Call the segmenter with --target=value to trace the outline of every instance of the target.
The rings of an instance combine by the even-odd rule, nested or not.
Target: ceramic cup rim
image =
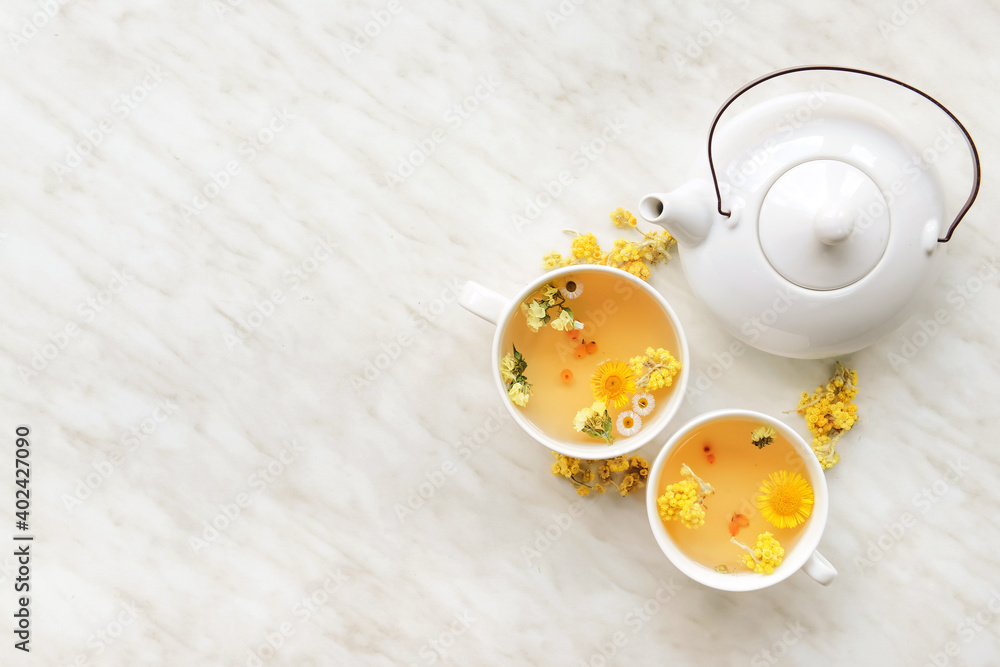
[[[689,352],[686,336],[675,312],[661,294],[639,278],[619,269],[605,266],[584,264],[564,267],[550,271],[529,283],[511,300],[498,319],[494,335],[491,362],[495,385],[507,410],[523,430],[549,449],[570,457],[583,459],[612,458],[635,451],[656,438],[672,420],[683,401],[688,381]],[[673,391],[659,416],[649,425],[653,428],[643,428],[639,434],[621,440],[609,446],[576,444],[563,442],[546,435],[535,425],[524,417],[509,399],[499,369],[500,345],[512,315],[519,312],[519,305],[542,285],[565,274],[595,272],[607,273],[629,282],[649,295],[662,309],[675,333],[681,352],[671,351],[683,366],[674,379]]]
[[[662,448],[650,469],[647,492],[647,514],[654,537],[663,552],[673,565],[688,577],[704,585],[724,591],[749,591],[767,588],[783,581],[802,568],[816,550],[825,529],[829,510],[829,492],[823,470],[811,449],[802,437],[786,424],[771,416],[758,412],[740,409],[721,409],[701,414],[684,424]],[[782,563],[769,575],[750,573],[736,575],[719,573],[694,561],[682,553],[670,537],[659,515],[656,499],[660,476],[671,452],[693,431],[707,424],[732,419],[756,421],[776,429],[786,438],[803,460],[814,492],[814,506],[804,532],[791,553],[787,553]]]

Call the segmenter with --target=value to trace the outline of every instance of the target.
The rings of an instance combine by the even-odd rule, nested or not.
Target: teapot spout
[[[644,197],[639,204],[639,214],[648,222],[664,227],[677,241],[680,246],[695,246],[706,238],[712,225],[719,216],[715,208],[714,190],[708,182],[703,180],[694,180],[683,185],[667,194],[651,194]]]

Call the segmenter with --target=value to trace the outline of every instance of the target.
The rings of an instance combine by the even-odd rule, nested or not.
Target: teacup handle
[[[509,306],[509,300],[497,293],[473,281],[468,281],[464,286],[458,300],[459,304],[472,313],[491,323],[496,325],[505,309]]]
[[[802,567],[803,571],[817,582],[825,586],[830,584],[837,576],[838,572],[826,558],[819,551],[814,551]]]

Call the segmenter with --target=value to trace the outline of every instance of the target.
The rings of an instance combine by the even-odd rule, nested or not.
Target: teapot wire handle
[[[806,71],[838,71],[868,76],[894,83],[920,95],[934,104],[948,115],[951,120],[960,128],[970,149],[973,163],[973,187],[965,203],[949,227],[944,238],[937,238],[938,243],[946,243],[950,240],[954,231],[973,204],[979,192],[981,181],[980,159],[975,143],[965,127],[952,112],[940,102],[926,93],[908,84],[893,78],[869,71],[840,66],[809,65],[792,67],[774,71],[746,84],[733,94],[729,98],[719,109],[712,122],[708,139],[708,160],[716,195],[718,213],[727,218],[731,216],[732,212],[723,211],[721,193],[712,153],[712,141],[718,124],[723,114],[738,98],[751,89],[767,81],[787,74]]]

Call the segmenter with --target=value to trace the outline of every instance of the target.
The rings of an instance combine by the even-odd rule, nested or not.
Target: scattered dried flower
[[[613,211],[609,216],[616,227],[627,229],[628,228],[636,226],[637,220],[633,214],[621,207],[620,207]]]
[[[817,387],[814,393],[803,392],[795,411],[804,416],[808,427],[813,436],[812,448],[823,468],[828,470],[839,461],[840,457],[836,450],[837,443],[842,435],[853,427],[859,418],[857,412],[857,406],[853,401],[858,391],[857,371],[849,369],[838,360],[833,375],[825,387]]]
[[[591,491],[601,494],[605,493],[609,484],[618,490],[620,496],[625,497],[645,486],[644,480],[648,478],[650,465],[643,457],[636,455],[630,458],[626,455],[605,460],[583,460],[569,457],[553,452],[557,459],[550,470],[554,476],[561,476],[571,481],[579,495],[588,495]],[[594,477],[592,466],[597,468],[598,481],[588,484]],[[614,480],[617,473],[623,473],[619,481]]]
[[[631,240],[620,238],[614,241],[612,250],[606,254],[601,248],[593,232],[585,234],[570,230],[566,231],[574,235],[571,245],[571,254],[568,258],[555,251],[547,252],[543,258],[542,265],[546,270],[565,266],[584,264],[599,264],[618,268],[644,280],[649,280],[651,273],[650,266],[670,260],[669,248],[675,242],[672,236],[664,230],[649,233],[638,230],[635,215],[620,207],[609,215],[615,227],[633,230],[641,236],[641,240]]]

